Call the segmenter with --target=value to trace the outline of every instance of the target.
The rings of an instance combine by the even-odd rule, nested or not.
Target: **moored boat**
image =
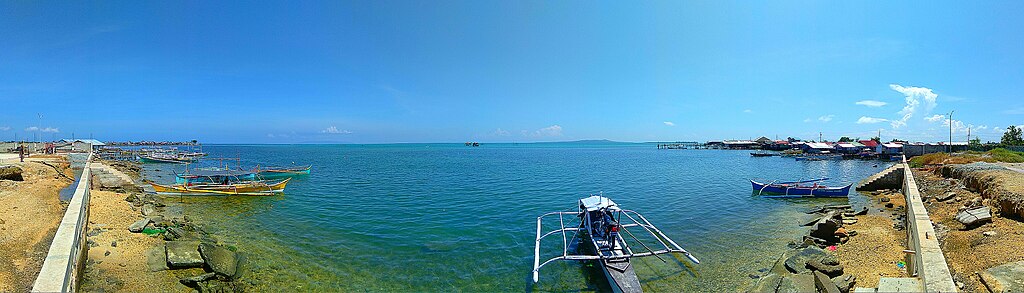
[[[750,179],[752,185],[753,193],[767,197],[847,197],[852,184],[840,187],[828,187],[819,183],[829,178],[822,178],[819,179],[801,181],[761,183]]]
[[[195,160],[194,158],[186,157],[171,156],[155,155],[139,155],[139,161],[143,163],[173,163],[182,164],[191,162]]]
[[[311,171],[311,164],[306,166],[286,167],[269,167],[261,168],[257,167],[255,171],[259,176],[265,179],[272,179],[283,178],[302,175],[309,175]]]
[[[533,274],[533,283],[539,282],[539,269],[548,263],[558,260],[596,261],[608,282],[613,292],[642,292],[641,284],[630,262],[630,258],[653,256],[660,258],[661,254],[683,255],[696,264],[700,264],[698,260],[652,224],[643,216],[634,211],[621,209],[611,199],[601,196],[592,196],[578,200],[578,212],[551,212],[538,217]],[[562,254],[541,263],[540,259],[542,239],[548,236],[562,234]],[[660,246],[649,245],[643,242],[627,229],[633,227],[640,227],[649,234],[640,234],[656,239]],[[559,229],[543,233],[543,218],[558,215]],[[581,241],[576,247],[583,247],[584,253],[569,252],[570,238],[572,242]],[[641,246],[634,249],[629,243]],[[627,241],[624,235],[629,237],[634,241]],[[564,216],[573,216],[565,220]]]
[[[287,184],[292,178],[288,178],[283,180],[274,182],[268,181],[253,181],[224,184],[185,184],[163,185],[151,181],[147,181],[154,189],[156,193],[170,195],[272,195],[282,193]]]
[[[227,183],[245,181],[254,181],[258,179],[256,173],[231,170],[220,168],[212,168],[210,169],[202,169],[186,170],[186,172],[180,173],[175,173],[175,183],[180,184],[219,183],[223,184]]]

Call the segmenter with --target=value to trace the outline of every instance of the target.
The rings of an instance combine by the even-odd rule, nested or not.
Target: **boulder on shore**
[[[198,249],[200,242],[198,241],[168,241],[165,243],[166,249],[166,253],[168,266],[172,268],[180,268],[199,267],[203,266],[204,261],[199,252]]]
[[[1020,292],[1024,291],[1024,260],[1018,262],[1005,264],[990,268],[984,271],[978,273],[979,277],[986,287],[992,292]]]
[[[805,248],[797,250],[794,252],[785,260],[784,265],[790,272],[799,274],[800,273],[810,272],[810,270],[806,268],[807,262],[812,260],[816,261],[828,255],[827,252],[815,246],[810,246]]]
[[[143,231],[146,226],[150,223],[150,219],[149,218],[146,218],[139,220],[132,224],[128,227],[128,230],[133,233],[139,233]]]
[[[850,274],[845,274],[831,279],[838,288],[840,292],[846,293],[851,291],[856,283],[856,277]]]
[[[23,170],[19,167],[11,165],[4,165],[0,167],[0,180],[24,181],[22,174]]]
[[[207,243],[202,243],[199,247],[199,251],[203,259],[210,268],[210,269],[216,273],[229,278],[235,277],[238,262],[234,252],[223,247]]]
[[[955,219],[969,228],[978,226],[983,223],[991,221],[992,216],[991,211],[989,207],[981,207],[979,208],[971,209],[961,212],[955,216]]]

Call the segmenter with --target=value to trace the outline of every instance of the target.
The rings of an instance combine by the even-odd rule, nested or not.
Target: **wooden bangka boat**
[[[175,183],[180,184],[220,183],[227,183],[243,181],[254,181],[258,179],[256,173],[223,169],[221,168],[217,168],[215,169],[201,169],[187,170],[183,173],[175,173]]]
[[[309,175],[311,170],[311,164],[306,166],[288,167],[269,167],[261,168],[257,167],[255,171],[259,176],[265,179],[273,179],[284,178],[301,175]]]
[[[773,197],[847,197],[852,184],[841,187],[829,187],[818,183],[829,178],[820,178],[811,180],[787,182],[773,182],[766,184],[751,180],[753,192],[760,196]],[[808,186],[807,183],[814,183]]]
[[[146,182],[154,187],[157,194],[182,195],[272,195],[282,193],[290,178],[275,182],[261,181],[254,181],[225,184],[185,184],[163,185],[150,181]]]
[[[195,160],[194,158],[188,157],[157,156],[153,155],[139,155],[139,161],[143,163],[175,163],[182,164],[191,162]]]
[[[621,209],[611,200],[602,196],[591,196],[579,200],[578,212],[551,212],[538,217],[533,275],[533,283],[539,282],[539,268],[557,260],[597,261],[610,285],[613,292],[642,292],[641,284],[630,262],[630,258],[653,256],[660,258],[661,254],[683,255],[697,265],[700,261],[682,248],[640,214],[634,211]],[[554,234],[562,234],[562,254],[540,263],[541,239]],[[643,242],[626,228],[640,227],[661,244],[656,250]],[[542,221],[546,217],[557,215],[560,228],[544,233]],[[577,241],[582,241],[576,248],[584,247],[586,251],[582,255],[575,252],[570,253],[569,248]],[[643,250],[634,251],[630,244],[638,244]],[[628,242],[624,235],[633,240]],[[564,216],[573,216],[565,220]],[[578,225],[571,225],[578,221]]]

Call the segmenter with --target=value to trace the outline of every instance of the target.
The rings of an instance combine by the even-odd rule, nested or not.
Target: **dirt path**
[[[107,191],[92,190],[90,207],[90,219],[88,237],[89,242],[88,261],[81,290],[90,292],[97,291],[109,292],[113,291],[134,292],[190,292],[194,290],[179,284],[177,274],[184,276],[189,273],[176,271],[172,272],[166,271],[150,272],[147,263],[147,251],[156,249],[163,253],[162,244],[164,240],[139,233],[131,233],[126,229],[132,223],[142,218],[138,211],[133,210],[130,203],[125,201],[126,194]],[[188,272],[195,275],[200,273]]]
[[[59,175],[54,168],[29,160],[24,163],[20,163],[14,160],[5,160],[4,163],[19,166],[23,169],[24,182],[0,180],[0,292],[25,292],[29,291],[41,267],[66,207],[59,201],[58,192],[73,182]],[[73,176],[68,164],[63,159],[46,159],[50,163],[63,168],[64,175]]]

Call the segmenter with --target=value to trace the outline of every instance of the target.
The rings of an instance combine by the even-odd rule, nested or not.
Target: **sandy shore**
[[[946,179],[931,172],[923,171],[914,171],[915,177],[922,186],[923,197],[934,197],[950,192],[958,193],[955,199],[942,202],[931,199],[925,204],[932,222],[937,223],[937,232],[941,247],[955,281],[962,283],[964,292],[987,292],[986,287],[979,281],[978,272],[1002,264],[1024,260],[1024,254],[1020,253],[1024,239],[1024,223],[998,214],[994,215],[993,221],[967,231],[954,217],[965,203],[981,197],[978,193],[960,187],[959,181]],[[1024,190],[1024,174],[1015,175],[1004,171],[993,171],[1002,172],[1001,177],[1011,176],[1017,178],[1000,178],[992,180],[1010,179],[1018,182],[1005,182],[1004,186],[1019,192]],[[992,236],[986,236],[981,233],[991,231],[996,233]],[[985,203],[991,206],[996,205],[986,198]]]
[[[897,231],[893,226],[893,220],[892,213],[898,210],[903,211],[900,207],[905,207],[905,201],[902,194],[890,192],[876,193],[865,193],[871,198],[873,203],[879,203],[878,199],[887,197],[894,207],[890,208],[884,207],[885,202],[870,207],[870,212],[866,215],[856,216],[857,223],[845,227],[850,230],[857,231],[857,236],[851,237],[847,243],[840,245],[835,253],[845,268],[845,272],[857,276],[857,287],[877,287],[880,277],[907,277],[906,271],[897,266],[897,262],[904,260],[904,253],[906,237],[905,231]]]
[[[131,204],[124,200],[127,194],[108,191],[92,190],[88,239],[89,241],[88,261],[81,290],[89,292],[99,291],[148,292],[195,292],[178,282],[179,278],[203,273],[202,269],[151,272],[147,263],[147,253],[151,250],[160,250],[156,253],[163,253],[163,239],[139,233],[131,233],[126,229],[132,223],[142,218],[141,214],[132,208]]]
[[[24,181],[0,181],[0,292],[28,292],[35,280],[66,207],[59,201],[58,192],[71,184],[71,180],[61,177],[54,168],[34,161],[41,159],[31,159],[19,164],[15,154],[14,159],[5,158],[4,163],[19,166],[23,169]],[[63,173],[68,176],[73,176],[68,164],[61,158],[47,158],[48,162],[63,169]]]

